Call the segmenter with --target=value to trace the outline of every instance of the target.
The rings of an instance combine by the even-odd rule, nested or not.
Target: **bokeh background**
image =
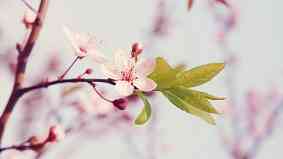
[[[145,44],[145,56],[150,57],[163,56],[172,64],[183,63],[190,67],[212,62],[219,62],[232,60],[224,72],[208,84],[198,88],[216,95],[225,96],[228,100],[213,102],[219,110],[227,109],[227,105],[238,108],[239,119],[231,122],[231,114],[217,117],[217,126],[209,125],[195,117],[182,112],[172,106],[162,97],[157,94],[151,100],[155,111],[151,122],[145,126],[130,128],[121,127],[101,135],[83,136],[75,135],[57,144],[41,158],[110,158],[171,159],[175,158],[200,159],[214,158],[223,159],[230,158],[241,159],[231,156],[229,149],[236,145],[227,143],[225,135],[234,137],[242,134],[241,130],[236,132],[231,126],[236,123],[242,127],[250,118],[241,117],[246,111],[246,99],[250,91],[260,94],[267,94],[270,90],[278,93],[282,92],[282,64],[283,38],[282,1],[251,0],[241,1],[229,1],[236,13],[236,23],[225,37],[225,47],[217,35],[223,30],[221,22],[215,18],[215,12],[225,15],[227,11],[223,6],[213,8],[210,0],[203,0],[195,1],[192,9],[188,12],[186,0],[177,1],[173,0],[125,0],[121,1],[109,0],[98,1],[50,0],[50,6],[44,28],[31,57],[31,62],[28,67],[28,74],[36,76],[44,76],[42,69],[50,56],[60,57],[62,68],[73,60],[73,53],[62,31],[62,26],[66,25],[76,31],[93,33],[101,42],[102,49],[109,57],[116,48],[128,49],[134,41],[139,41]],[[25,31],[21,19],[26,8],[20,0],[0,0],[0,58],[4,59],[4,55],[9,51],[13,52],[16,43],[24,39]],[[257,152],[255,158],[262,159],[272,158],[277,159],[282,158],[281,146],[283,142],[282,127],[282,116],[279,109],[272,133],[265,138]],[[0,108],[3,109],[11,90],[13,77],[3,66],[0,70]],[[15,135],[20,119],[20,110],[16,110],[8,129],[6,143],[11,143],[16,140]],[[91,64],[95,73],[100,73],[99,68],[90,61],[85,60],[71,73],[76,74]],[[163,32],[159,33],[153,32],[159,15],[164,16]],[[264,109],[268,109],[276,105],[283,107],[279,99],[268,104],[261,104]],[[29,128],[31,132],[41,131],[46,125],[42,125]],[[49,88],[48,92],[56,96],[56,88]],[[37,6],[38,0],[29,1],[33,6]],[[133,113],[137,115],[139,108],[135,107]],[[231,99],[237,104],[228,104]],[[260,119],[258,125],[265,125]],[[54,104],[57,99],[52,97]],[[18,158],[26,156],[19,154]]]

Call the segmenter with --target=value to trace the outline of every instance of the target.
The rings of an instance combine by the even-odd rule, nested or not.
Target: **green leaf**
[[[166,62],[166,60],[160,57],[156,58],[156,65],[154,70],[149,77],[157,83],[157,90],[163,90],[169,88],[173,85],[177,78],[176,79],[176,75],[180,72],[184,70],[184,65],[178,65],[177,67],[173,68]]]
[[[209,113],[202,111],[201,110],[196,108],[192,106],[186,101],[179,97],[175,94],[169,91],[162,91],[163,94],[167,97],[170,102],[182,110],[186,112],[194,115],[199,117],[205,121],[210,124],[215,125],[215,123],[214,119]]]
[[[224,63],[212,63],[210,64],[203,65],[193,68],[193,69],[181,72],[177,75],[177,80],[176,80],[174,85],[182,85],[186,87],[192,87],[200,85],[209,81],[219,73],[224,67]]]
[[[161,57],[157,57],[156,59],[156,63],[154,71],[149,75],[150,78],[154,80],[157,77],[155,76],[159,76],[159,75],[167,72],[171,70],[172,69],[170,65],[167,63],[165,59]]]
[[[140,114],[138,116],[135,121],[135,124],[140,125],[144,124],[145,123],[150,119],[151,113],[151,108],[150,104],[145,95],[141,92],[137,92],[137,94],[143,102],[144,103],[144,107]]]
[[[185,70],[186,69],[186,65],[184,64],[178,64],[175,68],[174,66],[174,70],[177,72],[181,72]]]
[[[167,89],[173,86],[175,81],[176,81],[176,74],[179,73],[174,70],[170,70],[170,71],[160,74],[154,78],[153,79],[157,84],[157,88],[155,89],[160,90],[162,90]]]
[[[183,87],[182,86],[180,87],[174,87],[170,89],[170,91],[194,107],[206,112],[211,113],[219,114],[219,113],[212,105],[206,97],[207,96],[204,96],[202,92],[197,91]]]
[[[194,90],[196,92],[207,99],[212,100],[223,100],[226,98],[224,97],[219,97],[209,94],[205,92],[198,91]]]

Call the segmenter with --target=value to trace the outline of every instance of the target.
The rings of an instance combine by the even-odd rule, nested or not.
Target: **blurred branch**
[[[229,110],[231,117],[232,135],[228,138],[224,135],[224,131],[220,130],[219,132],[226,147],[228,147],[228,151],[233,159],[251,159],[255,157],[259,149],[271,134],[276,127],[276,122],[283,107],[283,99],[280,99],[278,104],[278,99],[272,99],[268,102],[262,102],[266,100],[266,97],[258,96],[257,92],[251,96],[247,95],[247,101],[243,102],[238,102],[236,98],[237,96],[237,83],[236,79],[237,61],[236,53],[230,48],[228,38],[230,34],[235,28],[238,21],[238,13],[234,5],[230,4],[230,1],[222,0],[211,0],[209,4],[209,8],[217,25],[219,25],[219,29],[217,33],[217,42],[223,54],[223,56],[228,67],[226,70],[226,87],[228,92],[229,100]],[[224,5],[226,11],[223,15],[223,12],[218,12],[218,5]],[[261,106],[265,106],[267,112],[268,114],[267,118],[262,114],[262,110]],[[258,119],[261,119],[261,123],[257,124]],[[247,147],[247,142],[251,143]],[[245,104],[242,106],[239,104]],[[247,114],[244,114],[246,110]],[[272,101],[276,101],[275,103]],[[267,104],[270,106],[266,106]],[[226,140],[230,140],[227,142]]]
[[[35,150],[41,148],[46,144],[44,143],[39,143],[37,144],[31,144],[27,145],[23,144],[10,146],[6,147],[0,148],[0,152],[6,151],[9,150],[15,150],[22,151],[31,150]]]
[[[19,53],[18,58],[15,77],[14,85],[10,96],[6,106],[0,118],[0,148],[1,146],[3,137],[6,125],[15,106],[17,102],[22,95],[22,91],[18,91],[22,88],[25,78],[26,66],[30,55],[38,38],[47,12],[48,4],[48,0],[41,0],[40,6],[39,7],[37,16],[34,23],[33,23],[31,32],[25,45],[23,48],[23,50]]]
[[[270,136],[271,136],[273,131],[276,127],[276,123],[278,120],[280,114],[283,108],[283,100],[272,110],[264,124],[265,131],[260,135],[254,138],[251,148],[248,150],[246,154],[247,158],[251,159],[255,157],[259,149],[265,140]]]

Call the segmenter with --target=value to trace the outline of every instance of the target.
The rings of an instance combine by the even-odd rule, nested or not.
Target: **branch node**
[[[17,50],[19,54],[21,54],[23,49],[22,45],[19,43],[17,43],[16,46],[16,50]]]

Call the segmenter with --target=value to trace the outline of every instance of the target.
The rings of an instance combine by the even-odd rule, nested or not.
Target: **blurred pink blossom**
[[[113,104],[101,98],[97,93],[93,92],[89,93],[79,93],[79,98],[78,102],[73,103],[73,107],[74,105],[78,110],[81,113],[86,113],[92,115],[94,114],[99,115],[105,115],[113,111],[114,109],[114,108]],[[100,94],[104,96],[108,95],[107,92],[103,91],[100,91]]]

